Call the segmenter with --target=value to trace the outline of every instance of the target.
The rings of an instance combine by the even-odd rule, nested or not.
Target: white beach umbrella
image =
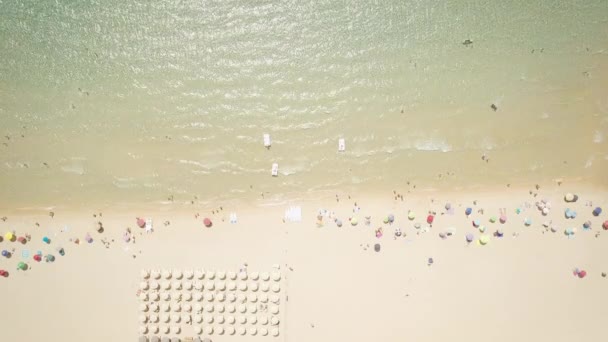
[[[247,323],[247,319],[246,316],[242,315],[240,315],[239,317],[238,315],[238,320],[239,324],[245,324]]]
[[[242,271],[240,272],[239,272],[238,276],[240,280],[244,280],[243,281],[248,279],[248,275],[246,271]]]
[[[142,301],[146,301],[148,300],[148,296],[147,293],[143,292],[141,294],[140,292],[139,299]]]
[[[227,296],[228,302],[234,302],[236,301],[236,297],[238,297],[233,293],[228,293]]]
[[[280,292],[280,285],[277,283],[276,283],[272,285],[272,291],[276,293]]]
[[[149,285],[147,281],[142,281],[141,283],[140,281],[140,286],[139,286],[141,290],[147,290],[149,289]]]
[[[158,290],[160,287],[159,283],[157,281],[154,281],[150,282],[150,288],[153,290]]]
[[[224,291],[226,289],[226,285],[224,281],[218,281],[214,284],[216,285],[216,289],[220,291]]]
[[[199,334],[198,335],[202,334],[203,330],[201,326],[195,326],[194,329],[195,334]]]
[[[215,305],[215,311],[221,313],[225,311],[225,308],[223,304],[219,303]]]
[[[169,293],[167,292],[162,292],[161,297],[164,301],[169,301],[171,297]]]
[[[232,281],[230,281],[227,286],[227,289],[230,291],[234,291],[236,288],[236,283]]]
[[[184,273],[184,277],[189,280],[192,279],[193,279],[194,273],[193,271],[189,269],[190,270],[185,270]]]
[[[152,325],[149,327],[150,333],[155,334],[159,332],[159,330],[158,326],[154,325]]]
[[[190,304],[186,303],[184,304],[182,304],[182,310],[185,312],[191,312],[192,310],[192,308]]]
[[[259,286],[257,282],[253,282],[249,284],[249,289],[254,292],[256,292],[259,288]]]
[[[224,333],[224,328],[222,326],[218,326],[216,329],[216,333],[220,335],[223,335]]]
[[[213,291],[215,289],[215,285],[213,281],[207,281],[204,287],[205,287],[206,290]]]
[[[181,317],[177,314],[173,314],[172,316],[171,314],[171,322],[175,323],[179,323],[181,321]]]
[[[150,276],[150,272],[147,270],[143,269],[140,271],[140,275],[142,279],[148,279]]]
[[[230,313],[234,313],[235,311],[235,306],[232,304],[230,304],[226,306],[226,311]]]
[[[201,305],[197,303],[197,304],[194,305],[194,310],[195,312],[199,312],[199,314],[202,310],[202,306]]]
[[[264,281],[268,281],[270,278],[270,277],[269,273],[265,272],[263,272],[260,274],[260,278]]]
[[[274,316],[272,316],[270,320],[270,323],[275,326],[279,324],[279,320],[278,317]]]
[[[170,326],[164,326],[160,327],[161,332],[164,334],[168,334],[170,330],[169,327]]]
[[[263,292],[268,292],[270,288],[270,285],[267,283],[265,282],[261,284],[260,289]]]
[[[179,279],[181,279],[183,276],[183,274],[181,270],[176,270],[172,272],[174,273],[173,274],[174,278]]]
[[[229,324],[234,324],[235,322],[235,317],[230,315],[230,316],[227,317],[226,322]]]
[[[249,277],[253,280],[258,280],[259,278],[259,272],[251,272],[249,275]]]
[[[257,301],[258,299],[256,294],[254,293],[249,293],[247,296],[247,300],[252,303],[258,302]]]
[[[257,316],[253,315],[250,315],[248,319],[248,322],[251,324],[256,324],[257,322]]]
[[[171,328],[171,332],[175,334],[179,334],[181,331],[181,327],[178,325],[173,325]]]
[[[168,323],[172,320],[171,319],[170,315],[163,315],[160,317],[162,322],[164,323]]]
[[[219,293],[218,295],[217,293],[216,299],[217,301],[222,302],[225,300],[225,294],[223,293]]]
[[[148,317],[145,315],[143,314],[139,316],[139,322],[142,323],[146,323],[148,321]]]
[[[257,311],[257,306],[254,304],[250,304],[247,309],[248,312],[251,313],[256,313]]]
[[[192,323],[191,322],[191,316],[188,314],[183,314],[181,317],[182,322],[186,324]]]
[[[198,302],[202,301],[203,297],[203,294],[199,292],[195,293],[194,297],[196,301],[200,301]]]
[[[277,305],[271,305],[270,308],[270,312],[275,315],[279,313],[279,306]]]
[[[206,327],[205,332],[209,335],[213,335],[214,333],[214,327],[212,326],[208,326],[210,327]]]
[[[227,279],[226,278],[226,272],[224,271],[219,271],[216,273],[216,277],[221,280]]]
[[[223,315],[218,315],[217,317],[216,315],[215,321],[220,324],[223,324],[225,321],[225,319]]]
[[[269,335],[268,334],[268,332],[267,328],[262,327],[261,329],[260,327],[260,335],[265,336]]]
[[[156,279],[160,279],[161,275],[161,272],[158,270],[152,270],[151,273],[151,278]]]
[[[150,322],[155,323],[157,323],[159,321],[159,317],[157,315],[153,314],[151,315],[150,316]]]
[[[164,281],[162,285],[162,288],[165,290],[169,290],[171,287],[171,283],[168,281]]]
[[[171,306],[173,310],[171,311],[176,312],[181,312],[181,306],[178,301],[177,303],[173,303]]]
[[[200,281],[196,281],[194,284],[194,289],[200,291],[204,290],[203,289],[203,283]]]
[[[259,323],[263,325],[267,325],[268,324],[268,320],[267,316],[260,316],[258,319]]]
[[[161,307],[163,312],[168,312],[170,311],[170,307],[169,303],[163,303]]]
[[[272,279],[276,282],[280,281],[281,279],[281,273],[279,272],[273,272],[272,275]]]
[[[215,271],[208,270],[210,271],[206,271],[205,276],[208,279],[213,280],[215,277],[216,276]]]
[[[143,325],[139,327],[139,331],[141,334],[145,334],[149,331],[148,330],[147,326]]]
[[[237,296],[237,302],[242,303],[246,301],[247,299],[247,297],[245,293],[239,293]]]
[[[150,311],[154,312],[158,312],[159,311],[159,307],[157,303],[151,303],[149,306]]]
[[[195,316],[194,314],[194,322],[197,323],[201,323],[203,319],[203,318],[200,314],[196,314]]]
[[[145,312],[149,311],[147,310],[149,309],[147,304],[143,303],[141,303],[139,307],[140,311]]]
[[[191,292],[187,292],[182,295],[182,300],[186,301],[190,301],[192,300],[192,296]]]
[[[267,303],[268,301],[268,295],[265,293],[261,293],[259,297],[259,301],[262,303]]]
[[[243,313],[245,313],[247,311],[247,307],[244,305],[242,304],[238,306],[238,312]]]
[[[208,292],[206,293],[205,293],[204,297],[205,301],[212,302],[214,300],[214,296],[213,293],[209,292]]]
[[[242,282],[238,284],[238,289],[241,291],[246,291],[247,289],[247,283],[243,282]]]
[[[184,282],[183,286],[184,290],[191,291],[193,287],[193,283],[191,281],[188,281]]]
[[[205,310],[208,312],[213,312],[214,310],[214,306],[212,304],[208,304],[205,306]]]
[[[160,300],[160,296],[158,292],[155,292],[150,295],[151,300],[156,302]]]
[[[210,324],[214,322],[214,317],[210,315],[206,315],[205,317],[204,315],[204,319],[205,323]]]
[[[275,337],[279,335],[279,329],[277,328],[273,328],[271,333],[273,337],[274,336]]]
[[[246,333],[246,328],[242,326],[239,326],[237,329],[238,334],[241,335],[245,335]]]
[[[195,270],[194,275],[195,278],[201,280],[199,279],[203,279],[205,275],[205,271],[203,270]]]
[[[227,278],[231,280],[236,280],[237,275],[236,274],[235,272],[229,271],[227,274]]]
[[[177,301],[181,301],[181,296],[182,298],[181,292],[177,291],[175,291],[173,292],[171,297],[175,300]]]
[[[172,288],[176,290],[180,290],[182,288],[182,284],[181,281],[177,281],[177,280],[173,282],[172,287]]]
[[[163,270],[162,273],[162,277],[165,279],[170,279],[172,276],[172,274],[170,270]]]
[[[235,333],[235,328],[233,326],[230,326],[226,327],[226,333],[230,335],[234,335]]]
[[[248,329],[248,333],[253,336],[255,336],[257,333],[257,328],[255,327],[251,327]]]
[[[280,300],[279,296],[277,295],[271,295],[270,297],[270,301],[273,303],[278,304]]]

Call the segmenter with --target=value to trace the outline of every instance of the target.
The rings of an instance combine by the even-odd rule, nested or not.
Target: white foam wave
[[[596,131],[594,135],[593,142],[596,143],[602,143],[604,141],[604,137],[601,131]]]
[[[447,143],[447,142],[443,140],[438,140],[429,139],[425,140],[420,140],[416,141],[414,145],[416,150],[421,151],[435,151],[448,152],[452,151],[452,146]]]

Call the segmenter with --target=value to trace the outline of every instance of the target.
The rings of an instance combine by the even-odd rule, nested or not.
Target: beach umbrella
[[[18,269],[21,270],[26,270],[28,269],[28,265],[27,264],[23,262],[19,262],[17,266]]]
[[[381,249],[381,245],[378,243],[377,242],[374,246],[374,250],[377,252],[379,252]]]
[[[466,234],[466,238],[465,236],[467,242],[469,243],[473,241],[474,239],[474,235],[470,233]]]
[[[145,326],[140,326],[139,331],[141,332],[139,333],[146,334],[148,332],[148,328],[144,325]],[[143,335],[144,339],[143,341],[148,341],[146,337],[144,336]],[[141,339],[140,337],[140,341],[142,341]]]
[[[140,336],[138,339],[139,342],[148,342],[148,338],[145,336]],[[147,331],[147,328],[144,327],[146,326],[142,326],[141,328],[140,326],[140,333],[146,333]],[[142,330],[146,329],[144,330],[146,330],[146,331],[141,332],[143,331]]]
[[[588,273],[584,270],[580,270],[582,271],[579,271],[577,275],[578,275],[579,278],[584,278],[587,274]]]
[[[142,315],[139,316],[139,321],[142,323],[146,323],[148,319],[147,316],[142,314]]]
[[[352,226],[356,226],[358,224],[358,220],[357,217],[352,217],[350,220],[350,222]]]
[[[63,247],[57,247],[56,250],[61,256],[64,256],[65,255],[65,251]]]
[[[143,281],[141,282],[140,283],[140,289],[143,290],[148,290],[149,286],[147,281]]]
[[[136,221],[138,227],[143,228],[145,227],[146,223],[145,219],[141,218],[137,218]]]
[[[445,205],[445,209],[448,210],[452,209],[451,208],[451,203],[446,203]]]
[[[185,270],[184,273],[184,277],[189,280],[192,280],[194,276],[194,272],[191,270]]]
[[[255,327],[250,327],[248,330],[249,334],[253,336],[255,336],[257,333],[257,328]]]
[[[432,215],[428,215],[427,218],[427,222],[428,224],[432,224],[434,220],[434,216]]]
[[[408,214],[408,219],[410,220],[414,220],[415,218],[415,212],[411,211],[409,211]]]
[[[530,226],[532,222],[533,221],[529,218],[527,218],[524,220],[524,224],[527,226]]]
[[[469,216],[469,214],[470,216],[472,212],[472,208],[469,207],[465,209],[465,215]]]
[[[205,227],[210,228],[212,225],[212,221],[208,218],[204,218],[203,222],[205,226]]]
[[[279,335],[279,329],[277,328],[273,328],[271,334],[275,337]]]
[[[276,293],[278,293],[280,290],[280,285],[278,284],[273,284],[272,287],[272,291]]]
[[[281,273],[279,272],[273,272],[272,274],[272,278],[276,283],[276,281],[280,281],[281,279]]]
[[[2,250],[1,255],[4,257],[8,257],[6,258],[10,257],[10,252],[6,250]]]
[[[51,241],[50,238],[49,238],[45,236],[45,237],[42,238],[42,241],[47,244],[50,244]]]
[[[173,272],[173,276],[174,278],[179,280],[182,279],[183,275],[183,272],[180,270],[176,270],[174,271]]]
[[[276,316],[272,316],[271,320],[270,318],[270,323],[275,326],[279,324],[279,318]]]
[[[161,278],[161,272],[158,270],[153,270],[149,273],[151,273],[151,277],[154,279],[158,279],[157,280]]]
[[[9,273],[5,270],[0,270],[0,276],[4,277],[8,277]]]
[[[38,262],[39,262],[43,259],[42,258],[40,254],[35,254],[33,257],[34,260]]]
[[[479,243],[482,245],[486,245],[490,241],[489,236],[486,235],[482,235],[479,239]]]
[[[389,219],[388,216],[383,219],[383,223],[388,224],[389,223]]]
[[[267,325],[268,323],[268,317],[266,316],[262,316],[258,318],[259,323],[263,325]]]
[[[4,237],[5,237],[5,239],[9,241],[13,241],[15,238],[15,237],[14,233],[10,232],[7,232]]]
[[[268,335],[268,331],[267,328],[262,327],[261,329],[260,327],[260,335],[264,336]]]
[[[596,207],[593,211],[593,215],[595,216],[599,216],[601,214],[602,210],[600,207]]]
[[[275,295],[271,295],[270,297],[270,301],[273,303],[278,304],[280,300],[279,296]]]
[[[387,218],[388,218],[388,222],[392,224],[394,222],[395,218],[393,214],[389,214]]]
[[[586,229],[590,229],[591,227],[591,223],[592,225],[591,221],[587,221],[583,223],[583,228]]]
[[[92,243],[93,241],[93,239],[89,233],[87,233],[85,237],[85,241],[89,242],[87,243]]]
[[[608,220],[607,220],[603,222],[602,226],[604,230],[608,230]]]
[[[55,256],[51,254],[49,254],[45,256],[45,261],[48,262],[54,262],[55,260]]]
[[[478,220],[473,220],[472,223],[474,227],[479,227],[480,223],[480,221]]]
[[[503,237],[504,234],[502,230],[500,229],[496,230],[496,231],[494,235],[497,237]]]
[[[341,220],[340,219],[336,219],[335,222],[337,226],[338,227],[342,227],[343,224]]]
[[[146,270],[142,269],[140,272],[140,275],[142,279],[148,279],[150,276],[150,272]]]
[[[21,236],[22,237],[18,237],[17,240],[18,242],[22,244],[26,244],[27,241],[26,238]]]

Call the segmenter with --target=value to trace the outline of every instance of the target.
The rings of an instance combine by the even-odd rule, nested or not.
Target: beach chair
[[[232,224],[236,224],[237,222],[237,214],[233,212],[233,213],[230,214],[230,223]]]
[[[340,138],[338,142],[338,151],[340,152],[344,152],[345,150],[345,140],[346,139]]]
[[[152,220],[153,219],[149,218],[147,220],[146,218],[145,231],[147,233],[152,233],[153,231],[153,227]]]
[[[278,165],[277,163],[273,163],[272,165],[271,174],[273,177],[277,177],[278,175]]]

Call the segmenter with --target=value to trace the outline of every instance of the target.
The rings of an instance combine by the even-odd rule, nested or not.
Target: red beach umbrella
[[[604,221],[603,225],[603,229],[606,230],[608,230],[608,220],[606,221]]]
[[[205,227],[210,228],[212,225],[212,221],[208,218],[204,218],[203,222],[205,226]]]
[[[578,272],[578,277],[580,278],[584,278],[586,275],[587,274],[586,271],[582,270]]]
[[[26,238],[21,236],[22,237],[18,237],[17,240],[19,243],[26,244],[27,241]]]
[[[427,218],[427,222],[428,224],[432,224],[434,219],[434,216],[432,215],[428,215]]]
[[[37,254],[36,253],[33,257],[34,260],[38,262],[42,261],[41,260],[41,255]]]
[[[8,277],[8,272],[4,270],[0,270],[0,276],[4,277]]]
[[[137,224],[140,228],[144,228],[146,223],[144,219],[142,218],[137,218]]]

